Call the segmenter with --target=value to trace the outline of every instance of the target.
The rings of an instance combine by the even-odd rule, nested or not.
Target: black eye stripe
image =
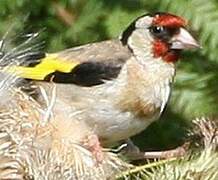
[[[155,38],[160,39],[165,41],[169,41],[172,37],[174,35],[178,33],[179,32],[179,28],[172,28],[160,26],[151,26],[149,29],[150,32]]]

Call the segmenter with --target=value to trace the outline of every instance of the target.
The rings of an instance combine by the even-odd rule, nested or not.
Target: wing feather
[[[51,54],[46,54],[46,56],[39,61],[33,65],[29,66],[14,66],[10,68],[9,67],[9,71],[15,73],[19,76],[26,79],[38,80],[45,81],[52,81],[58,83],[71,83],[83,86],[89,86],[98,85],[104,83],[104,80],[110,80],[117,77],[119,73],[122,66],[131,55],[130,51],[126,47],[122,46],[120,40],[114,40],[112,41],[105,41],[103,42],[90,44],[69,49],[57,53]]]

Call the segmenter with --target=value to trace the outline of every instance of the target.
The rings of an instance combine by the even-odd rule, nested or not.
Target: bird
[[[53,114],[67,116],[80,121],[86,124],[96,136],[91,138],[91,150],[98,152],[98,146],[108,147],[119,142],[127,139],[145,130],[150,124],[158,119],[164,110],[169,100],[174,79],[176,72],[176,63],[180,56],[182,50],[186,50],[200,48],[199,44],[187,29],[188,22],[182,17],[166,12],[158,12],[150,14],[146,14],[137,18],[123,31],[119,37],[114,39],[91,43],[71,48],[54,53],[40,53],[29,58],[30,60],[24,64],[18,66],[14,65],[7,69],[8,72],[15,72],[17,76],[32,82],[39,87],[43,87],[48,92],[54,85],[56,89],[56,101],[53,110]],[[40,94],[36,97],[40,103],[43,103]]]

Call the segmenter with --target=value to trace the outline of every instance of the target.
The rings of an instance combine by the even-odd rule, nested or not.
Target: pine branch
[[[176,113],[182,115],[188,119],[193,118],[197,116],[201,116],[206,114],[208,115],[217,114],[217,103],[218,97],[216,92],[217,88],[214,84],[213,84],[208,83],[217,79],[217,76],[214,76],[214,72],[202,74],[195,72],[188,72],[180,70],[177,74],[176,79],[176,83],[173,89],[172,97],[170,103],[171,110]]]
[[[218,154],[216,150],[218,145],[218,127],[216,123],[214,123],[212,119],[200,118],[193,122],[194,127],[190,134],[190,138],[193,137],[193,143],[199,147],[200,146],[204,149],[199,152],[201,153],[193,152],[187,156],[182,159],[176,159],[164,160],[151,163],[135,167],[131,170],[122,172],[117,178],[121,179],[130,180],[138,179],[143,180],[163,180],[168,179],[166,180],[171,180],[178,179],[176,180],[191,179],[217,180],[218,176],[218,170],[217,172],[218,164]],[[196,141],[196,136],[199,136],[199,141]]]

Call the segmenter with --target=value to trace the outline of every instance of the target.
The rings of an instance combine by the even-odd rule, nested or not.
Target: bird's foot
[[[161,151],[146,152],[142,152],[142,156],[147,159],[153,159],[157,158],[162,159],[175,158],[184,157],[187,152],[189,145],[189,143],[184,143],[183,145],[178,147],[174,149],[167,150]]]
[[[127,146],[123,146],[123,147],[120,152],[126,156],[131,160],[151,159],[163,159],[174,158],[183,157],[187,152],[189,145],[189,143],[186,143],[181,146],[177,147],[178,148],[168,150],[160,151],[154,151],[144,152],[140,151],[138,147],[134,145],[132,141],[128,139],[125,145]]]
[[[91,151],[96,160],[97,164],[102,163],[102,162],[104,158],[103,151],[102,152],[102,147],[101,147],[99,139],[97,135],[90,135],[87,140],[86,143],[87,148]]]

